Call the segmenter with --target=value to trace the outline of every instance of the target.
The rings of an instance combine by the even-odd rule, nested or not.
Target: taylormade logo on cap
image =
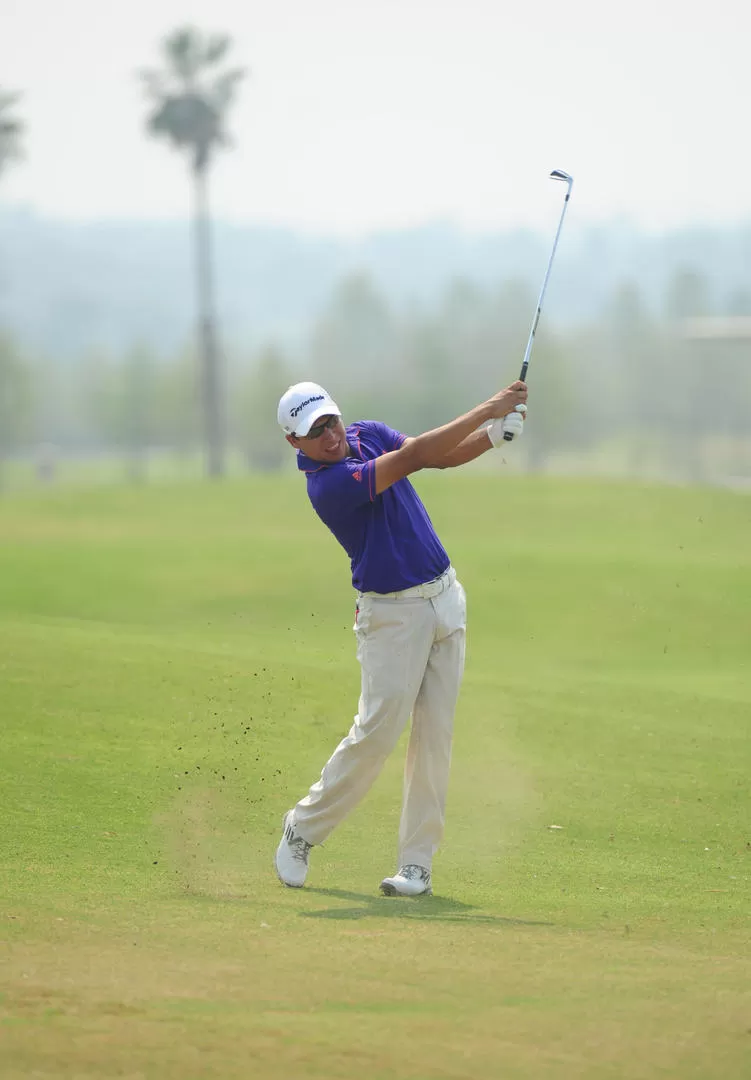
[[[314,402],[324,400],[324,395],[320,394],[307,399],[303,402],[290,410],[290,416],[294,418],[298,416],[301,411],[307,406]]]
[[[311,382],[301,382],[289,387],[279,402],[277,418],[282,429],[287,435],[305,436],[320,417],[334,415],[341,416],[341,411],[326,390],[318,384]]]

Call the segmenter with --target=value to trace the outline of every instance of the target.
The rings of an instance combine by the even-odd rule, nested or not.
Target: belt
[[[364,597],[372,597],[378,599],[402,599],[417,598],[430,599],[439,595],[451,587],[456,580],[456,571],[450,566],[443,574],[437,578],[422,584],[399,591],[386,593],[372,592],[361,592],[357,595]]]

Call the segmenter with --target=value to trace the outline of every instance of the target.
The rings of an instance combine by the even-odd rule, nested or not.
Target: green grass
[[[412,902],[380,898],[376,885],[394,866],[403,747],[393,756],[367,800],[312,857],[308,888],[298,892],[279,887],[271,864],[282,814],[306,789],[351,721],[358,690],[346,557],[310,511],[298,476],[189,485],[52,490],[0,501],[0,1077],[15,1078],[352,1078],[362,1080],[732,1078],[751,1076],[749,921],[751,499],[723,491],[439,473],[417,482],[469,594],[468,666],[458,713],[447,833],[434,867],[435,897]]]

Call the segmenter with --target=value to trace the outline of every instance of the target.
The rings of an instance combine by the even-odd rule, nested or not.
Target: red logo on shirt
[[[361,481],[362,479],[362,469],[358,469],[353,472],[353,478],[357,481]]]

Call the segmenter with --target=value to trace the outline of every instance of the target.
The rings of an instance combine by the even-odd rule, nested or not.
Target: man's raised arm
[[[478,456],[491,446],[486,432],[476,430],[488,421],[502,417],[514,411],[517,405],[527,402],[527,389],[524,383],[517,381],[473,409],[445,425],[409,439],[397,450],[387,453],[375,460],[375,480],[376,494],[380,493],[402,478],[425,468],[442,468],[462,464]]]

